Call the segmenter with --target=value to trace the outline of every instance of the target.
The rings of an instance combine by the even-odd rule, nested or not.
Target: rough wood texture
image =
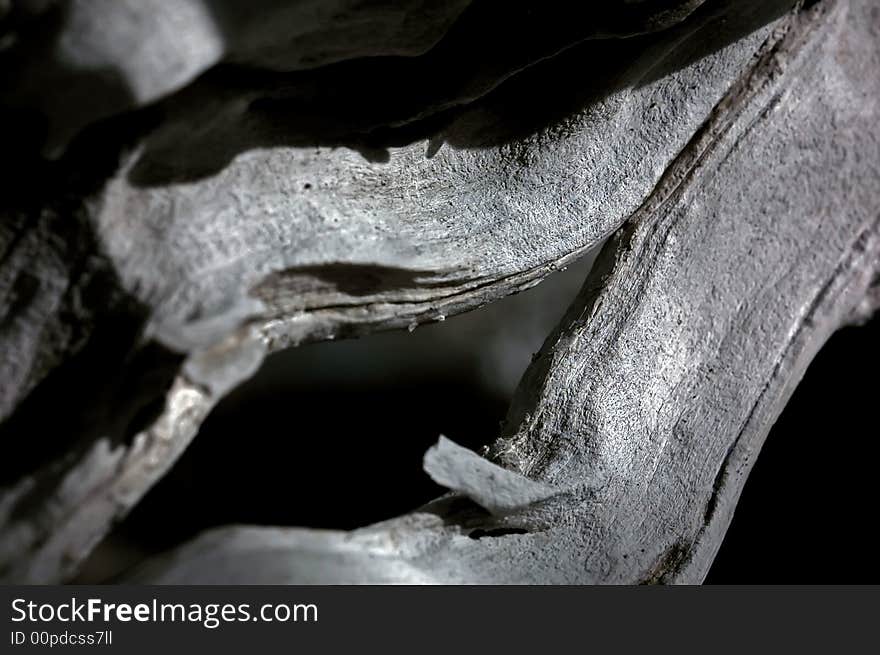
[[[448,498],[414,515],[351,534],[250,530],[210,535],[153,570],[146,579],[270,581],[558,581],[697,580],[705,571],[735,503],[743,448],[756,449],[806,362],[843,315],[864,315],[877,206],[877,11],[863,1],[825,2],[779,19],[792,2],[705,2],[613,4],[599,14],[543,3],[532,11],[509,11],[491,31],[492,4],[449,5],[406,58],[365,58],[294,73],[289,71],[365,52],[319,52],[313,62],[278,60],[285,47],[228,38],[214,51],[207,30],[200,58],[179,81],[164,73],[146,47],[145,63],[122,76],[131,90],[139,78],[164,82],[111,106],[84,104],[68,125],[52,123],[41,147],[26,120],[10,138],[9,194],[4,196],[0,290],[5,313],[0,354],[2,439],[47,434],[4,465],[0,500],[0,578],[21,581],[63,580],[100,538],[174,461],[218,397],[257,368],[266,350],[442,319],[536,283],[628,222],[606,248],[602,265],[521,386],[506,438],[492,450],[492,458],[559,489],[549,500],[501,517]],[[467,539],[467,532],[513,528],[528,534]],[[17,86],[15,112],[39,103]],[[128,108],[133,110],[79,130],[87,121]],[[64,153],[52,161],[32,153],[60,148]],[[180,2],[181,12],[216,3]],[[622,40],[606,37],[660,30]]]
[[[857,1],[817,4],[780,23],[758,57],[671,166],[646,202],[609,242],[581,294],[524,379],[509,417],[508,433],[488,451],[489,458],[536,480],[512,483],[509,472],[499,472],[445,446],[426,460],[426,469],[459,492],[405,517],[351,533],[242,528],[215,531],[146,568],[134,579],[164,582],[220,580],[274,582],[643,582],[700,582],[726,530],[741,487],[765,436],[814,353],[834,329],[865,310],[859,308],[876,290],[880,265],[880,143],[877,102],[880,92],[877,8],[871,3]],[[497,488],[498,474],[509,481]]]

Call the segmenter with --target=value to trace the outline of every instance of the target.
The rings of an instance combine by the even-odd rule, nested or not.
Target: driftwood
[[[581,293],[521,381],[503,436],[480,457],[443,440],[426,455],[426,471],[454,492],[410,515],[351,533],[234,527],[210,533],[136,573],[135,579],[164,582],[700,582],[721,542],[751,461],[811,357],[834,329],[874,311],[878,273],[880,17],[870,0],[827,0],[805,7],[787,2],[670,2],[657,14],[623,5],[582,23],[513,13],[471,75],[455,77],[449,67],[479,51],[486,6],[451,6],[415,44],[403,38],[400,52],[425,54],[407,59],[360,59],[307,71],[288,72],[372,52],[370,42],[291,61],[274,48],[228,38],[183,80],[143,67],[145,91],[111,105],[87,107],[74,123],[51,120],[43,156],[26,161],[14,179],[37,171],[46,182],[10,191],[3,224],[2,418],[4,442],[34,442],[4,468],[5,491],[0,499],[0,571],[5,579],[32,582],[66,579],[103,535],[173,463],[213,404],[275,349],[439,320],[528,287],[611,235]],[[534,29],[534,50],[516,51],[516,30]],[[10,97],[42,107],[26,83]],[[412,81],[413,89],[382,89],[389,79]]]

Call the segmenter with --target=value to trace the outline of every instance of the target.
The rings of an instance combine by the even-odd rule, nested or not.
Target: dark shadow
[[[727,45],[781,15],[794,3],[790,0],[709,0],[681,23],[663,31],[624,38],[596,38],[620,32],[627,24],[635,32],[652,26],[622,12],[636,12],[635,5],[611,3],[600,9],[595,3],[543,2],[474,3],[435,47],[419,57],[377,57],[352,60],[309,71],[281,73],[227,65],[218,66],[158,106],[166,124],[147,139],[145,152],[129,176],[134,185],[150,186],[197,179],[220,171],[238,154],[255,148],[328,146],[354,148],[373,162],[388,161],[388,148],[432,137],[429,155],[444,144],[457,148],[486,148],[521,139],[581,111],[615,91],[652,82]]]
[[[270,296],[278,296],[282,298],[295,298],[301,293],[314,293],[319,289],[334,291],[357,297],[418,287],[424,289],[441,289],[445,287],[455,287],[461,284],[462,276],[450,281],[430,281],[438,276],[438,270],[423,270],[366,264],[354,264],[346,262],[329,262],[319,265],[290,267],[267,275],[251,292],[255,297],[270,300]]]
[[[201,428],[198,436],[166,476],[157,483],[91,557],[80,581],[103,581],[146,556],[177,545],[205,529],[235,523],[351,529],[393,517],[420,507],[465,531],[483,530],[490,539],[496,531],[519,527],[500,523],[469,499],[445,496],[422,469],[422,457],[441,433],[475,451],[496,438],[515,381],[574,296],[593,260],[589,255],[533,289],[448,320],[409,331],[378,332],[359,339],[318,343],[285,350],[270,356],[256,374],[220,401]]]
[[[639,3],[587,3],[478,0],[465,10],[439,44],[418,57],[366,57],[293,74],[220,64],[180,91],[154,105],[131,112],[132,96],[117,70],[72,71],[53,51],[66,17],[63,3],[31,20],[20,19],[18,45],[0,56],[0,70],[5,80],[0,123],[5,148],[0,163],[7,185],[5,203],[30,196],[36,187],[66,185],[70,176],[84,175],[103,180],[112,171],[95,165],[96,152],[121,152],[142,138],[145,150],[129,174],[133,184],[148,186],[195,180],[221,171],[237,154],[256,148],[325,146],[354,148],[370,161],[388,161],[390,148],[430,138],[429,157],[442,147],[487,148],[521,139],[560,123],[617,90],[652,82],[725,46],[782,14],[793,4],[792,0],[708,0],[680,23],[657,32],[638,34],[670,25],[700,2],[696,0],[656,0]],[[236,20],[217,3],[209,3],[226,40],[235,41]],[[78,152],[67,151],[62,162],[45,160],[40,151],[73,140],[82,144]]]
[[[69,3],[15,3],[0,24],[0,36],[13,43],[0,52],[0,144],[0,177],[3,181],[3,192],[0,198],[0,220],[7,224],[34,220],[43,213],[74,214],[80,210],[82,201],[100,189],[108,177],[119,169],[119,158],[147,132],[155,128],[158,115],[153,107],[129,112],[135,101],[119,71],[108,69],[83,70],[74,68],[57,55],[58,42],[69,17]],[[27,9],[42,7],[36,14]]]
[[[164,406],[164,399],[182,361],[182,356],[142,337],[149,310],[123,290],[113,268],[102,255],[87,220],[71,207],[69,212],[47,212],[20,226],[21,235],[4,254],[20,265],[22,258],[33,257],[33,269],[19,268],[0,329],[0,340],[9,347],[23,346],[21,354],[37,378],[35,386],[15,406],[13,413],[0,424],[0,439],[9,455],[0,460],[0,487],[9,487],[27,476],[35,476],[36,482],[10,511],[13,520],[24,517],[54,491],[65,476],[99,440],[105,439],[109,447],[126,443],[155,418]],[[38,232],[37,253],[28,232]],[[56,298],[51,286],[66,285]],[[47,297],[55,304],[49,311],[44,307]],[[45,270],[47,263],[66,268]]]
[[[134,106],[134,99],[119,71],[112,69],[78,69],[60,55],[58,46],[70,17],[70,3],[20,3],[14,3],[0,24],[0,36],[10,44],[0,52],[0,79],[3,83],[0,98],[0,137],[4,146],[1,158],[5,174],[14,174],[27,164],[49,152],[62,152],[72,138],[88,125],[129,110]],[[34,182],[20,172],[15,179],[23,183]],[[4,198],[9,193],[7,184],[4,188]],[[51,171],[42,170],[43,176]]]
[[[0,26],[2,35],[14,34],[17,42],[0,53],[0,73],[5,91],[0,104],[0,174],[3,180],[0,215],[3,238],[0,265],[13,278],[0,324],[0,339],[8,349],[6,362],[20,360],[35,378],[22,400],[12,396],[19,389],[0,380],[3,397],[16,399],[14,411],[0,426],[0,438],[9,455],[0,460],[0,486],[8,486],[39,472],[38,481],[11,509],[12,520],[25,516],[60,484],[66,473],[101,437],[111,445],[126,442],[155,415],[179,365],[180,356],[141,338],[149,309],[126,292],[101,247],[84,204],[118,168],[120,156],[136,137],[154,127],[152,111],[92,122],[99,117],[130,105],[131,97],[116,71],[81,71],[70,69],[55,56],[54,48],[67,16],[67,3],[49,4],[47,10],[31,15],[26,9],[41,3],[14,3]],[[78,132],[57,160],[43,156],[51,136],[53,119],[62,116]]]
[[[725,46],[785,12],[793,0],[708,0],[678,25],[657,32],[638,34],[670,25],[700,2],[696,0],[656,0],[639,3],[587,3],[478,0],[465,10],[439,44],[418,57],[367,57],[291,74],[220,64],[180,91],[149,107],[128,112],[134,101],[116,70],[80,71],[70,69],[53,53],[65,16],[64,4],[18,26],[20,45],[0,55],[0,67],[7,89],[0,113],[5,150],[0,162],[10,197],[29,197],[37,186],[67,185],[69,176],[83,175],[102,180],[114,169],[94,164],[106,150],[117,155],[142,138],[145,150],[129,174],[134,185],[153,186],[193,180],[219,172],[238,154],[256,148],[325,146],[354,148],[372,162],[388,161],[390,148],[429,138],[428,157],[443,147],[486,148],[516,141],[560,123],[617,90],[652,82]],[[235,41],[236,20],[224,2],[207,3],[227,41]],[[61,163],[44,159],[40,152],[72,139],[81,147],[68,149]]]
[[[25,514],[59,483],[66,472],[100,437],[112,443],[126,442],[158,410],[181,356],[141,340],[148,309],[124,290],[112,265],[105,258],[84,205],[118,168],[121,155],[137,138],[155,126],[152,110],[99,120],[131,105],[131,95],[116,70],[74,70],[56,56],[57,42],[68,17],[68,3],[14,3],[0,25],[0,33],[15,40],[0,53],[0,76],[3,80],[3,96],[0,102],[0,176],[4,180],[0,211],[4,241],[0,262],[7,274],[15,274],[0,325],[0,340],[10,349],[23,344],[25,352],[8,354],[9,358],[22,357],[35,376],[34,385],[0,426],[0,440],[15,454],[0,460],[0,487],[43,469],[39,482],[12,510],[13,519]],[[47,158],[43,152],[53,137],[65,132],[66,151],[57,159]]]
[[[880,445],[874,412],[877,402],[877,376],[880,369],[880,315],[863,327],[845,328],[834,335],[815,358],[770,433],[754,465],[737,506],[735,515],[706,581],[711,584],[876,584],[880,579],[874,564],[875,527],[873,506],[877,495],[877,463],[880,459]]]
[[[133,543],[149,554],[170,548],[209,528],[237,523],[343,529],[353,529],[413,510],[445,492],[422,471],[422,456],[442,433],[470,448],[477,448],[495,435],[506,408],[506,399],[489,394],[465,371],[426,377],[415,361],[410,375],[377,378],[367,372],[353,373],[345,360],[333,358],[333,343],[311,345],[271,357],[255,379],[231,393],[208,417],[197,438],[171,470],[132,511],[114,534],[114,543]],[[309,360],[310,351],[323,351],[323,361],[333,379],[319,384],[296,382],[310,377],[290,369]],[[367,349],[373,337],[362,340]]]

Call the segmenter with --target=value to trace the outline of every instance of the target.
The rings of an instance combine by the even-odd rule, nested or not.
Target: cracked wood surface
[[[726,531],[743,483],[769,429],[816,351],[834,329],[849,321],[876,288],[880,266],[880,141],[876,98],[880,91],[877,11],[871,2],[819,3],[780,24],[750,68],[719,105],[639,211],[609,241],[581,293],[522,381],[504,436],[487,453],[491,459],[558,491],[513,512],[507,491],[495,500],[492,465],[474,466],[472,455],[438,465],[433,454],[425,466],[459,491],[408,516],[353,532],[236,528],[213,531],[143,569],[134,579],[162,582],[321,582],[648,583],[701,582]],[[473,488],[482,470],[482,488]]]
[[[517,68],[514,57],[490,66],[475,88],[439,88],[425,100],[366,101],[361,137],[341,136],[314,119],[338,94],[279,127],[273,76],[261,90],[224,73],[205,77],[140,114],[88,135],[111,172],[93,188],[70,190],[65,172],[76,168],[76,152],[60,162],[58,200],[41,210],[38,235],[18,209],[4,225],[4,289],[21,290],[24,269],[38,262],[38,293],[14,306],[2,353],[4,437],[41,432],[39,409],[22,412],[29,399],[51,398],[60,360],[85,353],[77,365],[64,364],[68,382],[108,357],[89,354],[107,314],[125,316],[128,331],[110,375],[84,376],[102,390],[70,409],[77,420],[52,463],[28,470],[0,498],[0,573],[7,580],[44,581],[66,578],[100,537],[175,460],[217,398],[258,367],[265,350],[441,319],[529,286],[617,230],[598,269],[521,386],[506,437],[490,451],[493,459],[560,489],[560,493],[512,515],[488,516],[477,507],[446,498],[418,513],[350,534],[249,529],[210,534],[141,575],[158,581],[673,581],[701,579],[725,530],[749,461],[816,348],[842,320],[866,314],[877,216],[877,8],[857,0],[830,2],[774,20],[790,3],[711,3],[664,32],[627,39],[544,44],[554,57],[450,115],[442,111],[490,90]],[[383,71],[381,61],[289,79],[281,100]],[[423,118],[435,110],[443,121],[376,135],[375,125]],[[120,298],[103,314],[87,292],[95,278]],[[84,232],[74,256],[58,251],[58,225]],[[97,327],[79,336],[65,332],[64,311],[88,317]],[[555,103],[534,112],[531,97],[552,91]],[[94,421],[94,408],[109,400],[116,415]],[[136,148],[118,150],[134,129]]]

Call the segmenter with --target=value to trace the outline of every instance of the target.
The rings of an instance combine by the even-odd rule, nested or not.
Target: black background
[[[453,371],[447,376],[421,374],[417,361],[407,373],[389,378],[351,375],[340,361],[338,379],[318,385],[298,383],[289,371],[296,368],[299,355],[293,350],[271,361],[255,380],[235,391],[210,416],[196,440],[169,475],[152,490],[94,556],[80,579],[103,580],[147,555],[169,548],[209,527],[233,523],[305,526],[350,529],[408,511],[442,492],[421,470],[421,457],[440,432],[473,448],[487,441],[486,434],[495,434],[506,409],[506,399],[488,394],[467,371]],[[874,565],[877,468],[880,454],[875,423],[880,320],[875,319],[866,326],[846,328],[835,334],[815,359],[769,437],[745,487],[728,535],[708,576],[707,583],[877,583],[880,579]],[[305,348],[324,348],[328,357],[334,344],[321,344]],[[362,340],[368,350],[372,339],[394,338],[381,335]]]

